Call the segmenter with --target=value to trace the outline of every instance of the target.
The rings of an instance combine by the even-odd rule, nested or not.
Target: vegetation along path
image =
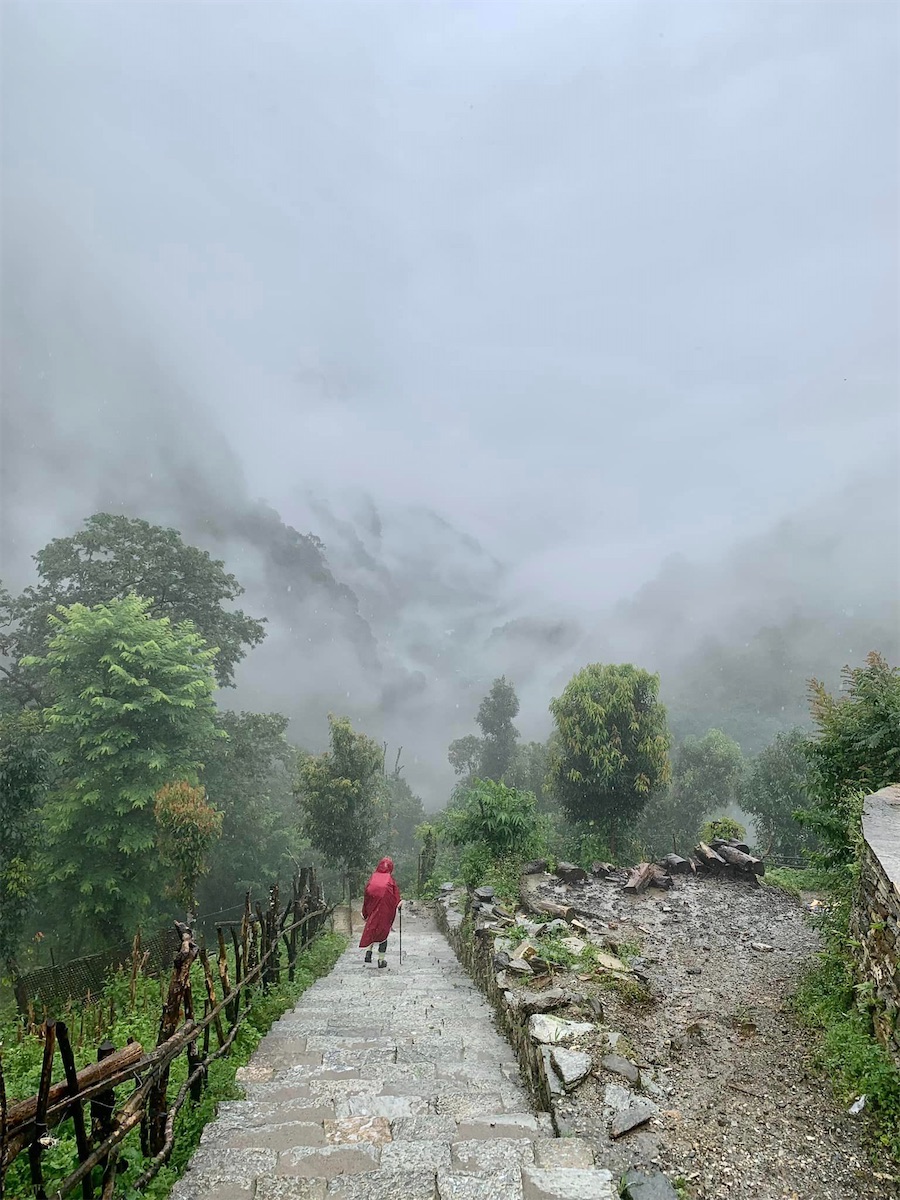
[[[387,970],[364,965],[353,942],[330,975],[311,986],[295,1009],[274,1026],[243,1073],[247,1099],[221,1105],[172,1200],[318,1200],[332,1196],[355,1200],[612,1200],[618,1194],[610,1172],[596,1167],[588,1145],[576,1138],[554,1139],[549,1114],[532,1112],[511,1048],[494,1028],[487,1003],[458,964],[448,944],[426,916],[407,914],[403,932],[403,963],[398,963],[396,944]]]

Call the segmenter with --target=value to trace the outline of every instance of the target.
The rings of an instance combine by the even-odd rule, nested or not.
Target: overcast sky
[[[490,3],[5,3],[3,7],[4,214],[7,235],[52,227],[159,344],[187,391],[210,409],[240,453],[251,491],[270,498],[288,516],[302,490],[366,489],[379,498],[433,505],[516,561],[524,585],[537,586],[579,561],[583,579],[613,590],[637,584],[671,550],[715,554],[740,531],[756,532],[879,458],[896,462],[898,426],[898,11],[894,3]]]
[[[31,552],[103,503],[180,523],[179,498],[159,476],[160,460],[195,461],[208,489],[266,499],[289,523],[325,534],[332,566],[366,599],[366,567],[330,516],[372,511],[389,517],[380,546],[410,600],[375,635],[415,675],[478,595],[484,614],[467,651],[453,650],[453,678],[513,668],[526,676],[536,651],[485,661],[480,639],[503,614],[573,615],[603,635],[546,667],[528,699],[533,727],[545,724],[549,693],[586,654],[647,654],[649,667],[688,614],[699,637],[727,606],[754,606],[760,622],[800,607],[898,617],[900,484],[898,188],[900,7],[894,2],[474,2],[91,3],[2,0],[2,197],[4,574],[21,585]],[[449,714],[469,712],[451,683],[428,696],[433,713],[416,736],[434,762],[443,759]],[[633,611],[650,635],[618,643],[599,614],[655,579]],[[356,695],[346,657],[306,670],[321,686]],[[275,637],[255,658],[260,704],[279,667]],[[426,507],[482,543],[481,556],[420,511]],[[270,702],[289,705],[298,685],[291,665]],[[396,718],[397,738],[424,702],[415,694]],[[304,698],[319,725],[329,697],[315,690]],[[378,715],[383,681],[367,681],[367,705]],[[834,671],[851,650],[834,642]],[[695,572],[663,565],[683,554]]]

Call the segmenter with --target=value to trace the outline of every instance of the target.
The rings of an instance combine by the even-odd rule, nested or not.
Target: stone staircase
[[[610,1172],[596,1167],[589,1144],[574,1138],[554,1138],[549,1114],[533,1112],[511,1049],[495,1029],[488,1006],[428,917],[405,913],[402,964],[398,962],[397,938],[391,938],[386,971],[365,965],[354,941],[330,975],[316,982],[266,1036],[249,1065],[238,1074],[248,1099],[221,1104],[218,1118],[207,1127],[186,1174],[172,1192],[173,1200],[322,1200],[331,1196],[352,1200],[613,1200],[618,1194]]]

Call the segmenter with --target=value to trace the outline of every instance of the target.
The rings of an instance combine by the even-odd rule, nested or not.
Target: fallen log
[[[78,1093],[83,1093],[92,1086],[117,1076],[138,1062],[143,1057],[143,1049],[140,1043],[134,1041],[99,1062],[90,1064],[77,1073],[77,1083]],[[37,1097],[33,1096],[10,1106],[7,1113],[7,1136],[11,1136],[19,1126],[33,1120],[37,1110]],[[47,1103],[48,1110],[66,1100],[70,1094],[68,1081],[63,1079],[50,1087]]]
[[[655,864],[645,862],[639,864],[632,869],[624,886],[623,890],[631,894],[638,894],[649,886],[653,878]]]
[[[725,859],[720,856],[718,852],[702,841],[695,847],[694,854],[703,866],[716,871],[725,866]]]
[[[714,838],[710,843],[713,849],[719,851],[722,846],[730,847],[743,852],[749,854],[750,848],[748,844],[738,839],[734,839]]]
[[[765,865],[761,859],[754,857],[730,845],[723,845],[718,847],[716,853],[728,863],[734,867],[757,876],[764,875]]]
[[[663,890],[670,890],[674,885],[674,880],[672,876],[668,874],[657,864],[651,864],[650,886]]]
[[[690,873],[692,868],[690,861],[674,853],[669,853],[657,864],[670,875],[683,874]]]

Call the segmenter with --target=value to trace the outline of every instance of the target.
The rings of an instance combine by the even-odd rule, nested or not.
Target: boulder
[[[522,991],[519,995],[519,1006],[530,1015],[534,1013],[544,1013],[569,1004],[570,996],[566,990],[558,987],[553,987],[541,992],[529,990]]]
[[[618,1110],[613,1118],[610,1129],[610,1133],[613,1138],[617,1138],[646,1123],[659,1112],[658,1106],[648,1099],[641,1097],[632,1100],[630,1104]]]
[[[522,976],[533,976],[533,971],[527,960],[519,958],[512,958],[506,968],[509,973]]]
[[[514,952],[512,957],[515,959],[521,959],[528,960],[538,955],[538,948],[530,941],[526,939],[519,943]]]
[[[571,1091],[588,1076],[592,1067],[591,1057],[586,1052],[560,1048],[554,1048],[551,1053],[553,1066],[566,1091]]]
[[[660,1172],[645,1173],[631,1168],[624,1176],[622,1196],[623,1200],[678,1200],[678,1194],[666,1177]]]
[[[488,902],[493,900],[495,893],[494,889],[489,886],[480,886],[474,890],[474,895],[479,901]]]
[[[616,868],[612,863],[598,861],[591,864],[591,874],[596,877],[605,878],[615,873]]]
[[[594,1030],[595,1026],[591,1023],[579,1022],[574,1022],[549,1015],[535,1013],[529,1019],[529,1034],[536,1043],[555,1045],[570,1042]]]
[[[605,1070],[625,1078],[630,1083],[636,1085],[640,1083],[640,1071],[637,1065],[620,1055],[612,1053],[603,1057],[602,1065]]]
[[[556,876],[565,882],[570,884],[581,883],[587,880],[589,874],[582,868],[573,863],[565,862],[558,862],[555,872]]]
[[[522,868],[522,874],[527,875],[542,874],[546,872],[548,864],[546,859],[537,859],[524,864]]]

